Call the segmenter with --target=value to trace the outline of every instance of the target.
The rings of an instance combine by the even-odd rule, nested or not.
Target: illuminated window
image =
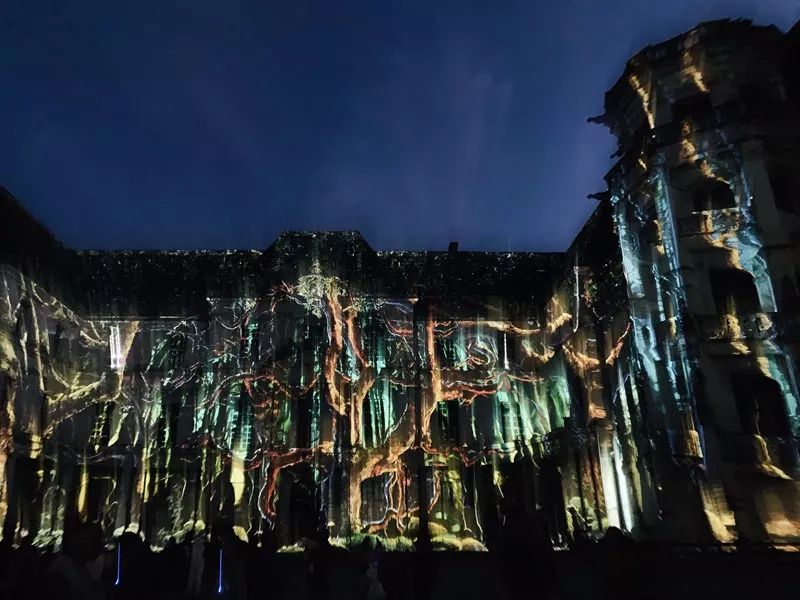
[[[125,362],[121,349],[120,331],[118,325],[112,325],[110,328],[109,340],[110,354],[110,368],[113,370],[118,370],[124,368]]]

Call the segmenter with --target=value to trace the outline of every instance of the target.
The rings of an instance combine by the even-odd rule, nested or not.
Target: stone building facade
[[[616,525],[643,539],[697,543],[800,542],[797,379],[800,187],[798,52],[800,27],[787,33],[737,20],[707,23],[634,56],[606,98],[604,115],[591,119],[608,125],[619,141],[618,161],[607,176],[608,191],[596,195],[599,206],[566,253],[397,252],[376,252],[356,233],[285,233],[265,251],[75,251],[64,247],[4,190],[0,196],[0,516],[5,536],[50,543],[81,522],[98,521],[109,538],[124,531],[137,531],[155,546],[213,523],[249,539],[271,536],[288,550],[319,534],[345,546],[374,535],[386,549],[434,548],[471,550],[497,546],[505,518],[537,520],[557,545]]]

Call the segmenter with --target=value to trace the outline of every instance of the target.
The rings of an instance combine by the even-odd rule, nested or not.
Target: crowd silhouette
[[[546,521],[527,514],[523,507],[510,502],[505,508],[495,547],[488,553],[473,554],[473,558],[441,552],[384,553],[375,538],[368,537],[349,550],[330,544],[326,535],[320,533],[304,540],[302,555],[279,553],[279,542],[271,532],[245,543],[235,535],[232,526],[223,523],[192,533],[179,541],[168,539],[165,546],[156,553],[135,533],[126,533],[104,545],[98,524],[80,523],[66,530],[60,548],[34,546],[29,535],[13,545],[6,539],[0,542],[0,598],[28,599],[99,600],[169,599],[188,600],[224,599],[243,600],[272,598],[379,600],[433,599],[447,596],[452,581],[475,567],[493,575],[482,584],[498,598],[535,598],[545,600],[565,598]],[[635,543],[621,530],[611,527],[598,542],[577,531],[571,552],[577,571],[594,580],[599,599],[645,597],[635,591],[642,588]],[[486,592],[475,589],[470,591],[485,597]]]

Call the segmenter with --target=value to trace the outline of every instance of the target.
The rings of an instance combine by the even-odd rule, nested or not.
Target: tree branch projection
[[[421,444],[431,469],[431,532],[460,547],[480,548],[481,516],[464,503],[478,493],[465,480],[467,471],[481,464],[496,464],[497,457],[536,456],[541,439],[574,411],[563,380],[568,369],[582,379],[589,394],[597,384],[600,361],[584,337],[572,336],[569,291],[554,299],[545,314],[547,326],[538,326],[538,316],[506,319],[498,308],[487,307],[493,318],[453,316],[431,302],[415,323],[413,316],[416,299],[365,297],[316,267],[295,282],[280,284],[263,297],[209,298],[209,319],[185,318],[132,319],[81,317],[18,272],[4,268],[0,364],[7,393],[2,412],[0,481],[5,481],[7,456],[23,454],[52,466],[37,471],[44,492],[35,513],[18,516],[18,526],[37,531],[42,542],[59,535],[73,511],[79,519],[96,518],[110,531],[138,530],[154,543],[218,518],[228,519],[243,537],[276,526],[287,544],[301,537],[284,513],[297,509],[296,497],[306,488],[314,498],[311,520],[326,526],[333,539],[364,533],[382,535],[388,540],[414,537],[418,508],[408,453],[416,445],[414,393],[421,394]],[[66,449],[73,454],[78,476],[68,475],[56,457]],[[10,501],[4,484],[0,508],[5,519]],[[627,329],[614,349],[613,358],[620,356]],[[23,432],[24,448],[12,439],[12,431]]]

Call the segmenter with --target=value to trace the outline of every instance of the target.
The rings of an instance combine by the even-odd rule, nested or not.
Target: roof
[[[374,251],[358,231],[317,232],[284,232],[265,250],[96,250],[78,251],[64,247],[53,235],[31,217],[8,192],[0,208],[6,243],[0,261],[20,269],[60,298],[92,315],[123,316],[201,316],[208,311],[207,297],[263,296],[283,283],[295,284],[300,277],[317,270],[326,276],[337,277],[351,292],[376,297],[412,298],[423,295],[455,310],[472,310],[490,298],[523,304],[543,303],[568,262],[566,253],[548,252]],[[13,236],[12,232],[27,232]]]

